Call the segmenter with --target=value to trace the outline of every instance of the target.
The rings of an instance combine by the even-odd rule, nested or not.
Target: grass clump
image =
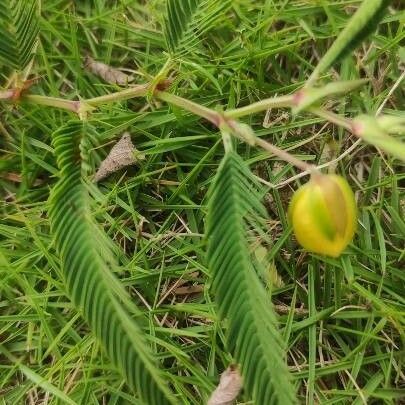
[[[404,312],[404,242],[405,238],[402,142],[404,107],[403,14],[400,2],[369,1],[386,10],[377,29],[344,59],[334,60],[328,50],[361,2],[344,0],[319,2],[291,1],[105,1],[77,2],[50,0],[11,15],[0,6],[0,16],[21,31],[9,64],[1,52],[0,169],[1,219],[0,226],[0,404],[171,403],[204,404],[217,384],[219,374],[234,362],[240,363],[245,385],[239,398],[241,402],[283,399],[271,386],[282,381],[286,402],[311,403],[399,404],[405,395],[403,370]],[[285,214],[294,191],[306,181],[304,175],[314,170],[344,175],[354,190],[359,211],[356,238],[338,259],[304,252],[297,244]],[[125,130],[143,158],[94,185],[90,179]],[[105,79],[118,77],[113,69],[105,76],[83,66],[86,56],[127,73],[131,85]],[[144,366],[164,394],[138,391]],[[276,363],[284,356],[289,367],[270,368],[261,357],[274,354]],[[243,251],[244,259],[235,263],[225,253],[230,239],[235,257]],[[365,121],[376,130],[374,138],[360,131]],[[285,377],[268,384],[272,373],[281,371]],[[237,277],[246,285],[246,300],[237,304],[243,295]],[[232,224],[216,227],[229,212]],[[332,70],[319,69],[324,54]],[[142,337],[129,342],[125,337],[135,331]],[[225,208],[212,206],[214,200],[223,202]],[[273,354],[264,345],[277,346]],[[90,129],[81,137],[82,125]],[[91,242],[91,256],[84,247]],[[220,273],[228,268],[227,279]]]

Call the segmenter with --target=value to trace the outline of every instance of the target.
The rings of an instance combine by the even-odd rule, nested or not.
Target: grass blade
[[[337,60],[341,60],[349,53],[353,50],[366,38],[375,30],[378,24],[384,16],[384,12],[392,0],[363,0],[362,4],[351,18],[346,26],[326,53],[321,59],[317,66],[309,78],[308,83],[312,83]]]

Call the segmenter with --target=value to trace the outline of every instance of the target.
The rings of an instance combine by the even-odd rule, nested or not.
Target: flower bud
[[[353,238],[356,228],[357,210],[353,192],[347,182],[342,176],[332,175],[316,175],[306,184],[298,189],[294,195],[290,204],[288,215],[298,242],[308,251],[334,257],[338,257]]]

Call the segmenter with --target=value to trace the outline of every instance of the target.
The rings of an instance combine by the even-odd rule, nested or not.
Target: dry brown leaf
[[[198,285],[185,286],[176,288],[173,293],[176,295],[184,295],[200,293],[204,291],[204,285],[196,284]]]
[[[236,366],[231,364],[221,375],[219,384],[213,393],[208,401],[207,405],[232,405],[236,399],[242,387],[242,379]]]
[[[129,132],[124,132],[120,140],[115,144],[106,158],[102,162],[94,177],[94,181],[97,182],[103,179],[113,173],[124,167],[131,165],[135,163],[139,160],[145,157],[137,151],[133,144]]]
[[[0,176],[1,177],[15,183],[22,183],[23,181],[23,180],[22,176],[18,173],[8,172],[10,173],[4,173],[4,174]],[[37,186],[43,183],[44,182],[40,179],[35,179],[33,183],[34,186]]]
[[[92,58],[90,56],[86,56],[84,62],[84,66],[87,70],[103,79],[105,81],[111,84],[115,84],[119,85],[124,86],[134,80],[134,78],[124,73],[118,69],[110,66],[104,63],[96,61]]]

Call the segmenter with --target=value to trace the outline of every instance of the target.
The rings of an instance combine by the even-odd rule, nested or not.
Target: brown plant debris
[[[200,293],[204,291],[204,285],[196,284],[198,285],[193,285],[180,287],[175,289],[174,294],[177,295],[184,295],[195,294]]]
[[[108,83],[117,85],[124,86],[134,80],[134,78],[124,73],[120,70],[112,67],[104,63],[95,60],[89,56],[86,56],[84,60],[84,68],[95,75],[98,76]]]
[[[236,399],[242,387],[242,379],[239,372],[237,367],[234,365],[230,365],[221,375],[219,384],[212,394],[208,401],[207,405],[232,405]]]
[[[105,178],[111,174],[119,170],[124,167],[132,165],[138,161],[144,159],[144,155],[141,154],[134,146],[131,140],[129,132],[124,132],[121,138],[112,148],[110,152],[107,156],[102,162],[94,177],[94,181],[97,182]]]

